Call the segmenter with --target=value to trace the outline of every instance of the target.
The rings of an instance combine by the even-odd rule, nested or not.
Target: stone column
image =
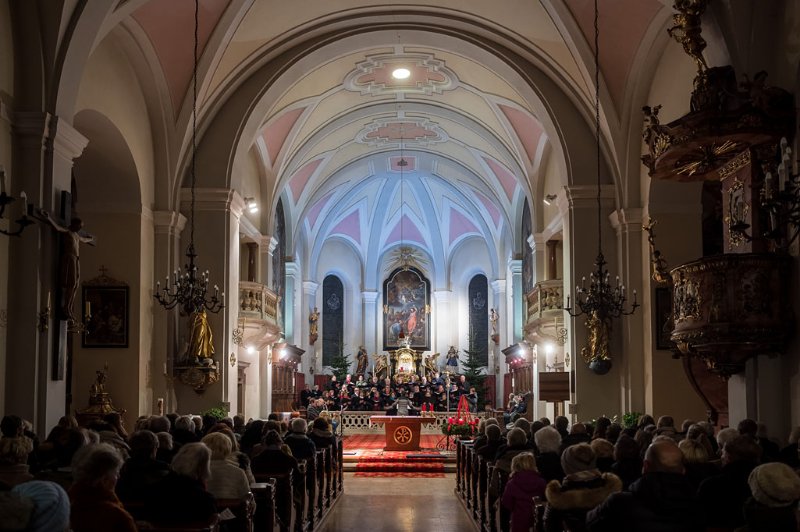
[[[313,373],[321,372],[322,367],[317,352],[318,348],[322,345],[322,326],[321,319],[317,321],[319,335],[313,346],[310,342],[310,325],[307,319],[303,327],[302,339],[301,346],[306,350],[302,358],[303,370],[306,375],[306,382],[313,382]],[[317,300],[317,295],[319,284],[312,281],[303,281],[303,301],[301,305],[301,313],[306,319],[315,306],[319,307]],[[309,370],[313,367],[313,372]]]
[[[152,305],[154,315],[151,354],[151,368],[153,397],[151,402],[155,405],[159,398],[164,399],[164,413],[177,411],[173,373],[174,358],[179,355],[179,330],[178,309],[164,310],[156,301]],[[180,263],[184,257],[180,244],[180,237],[186,223],[186,218],[180,213],[173,211],[154,211],[154,279],[169,278],[174,270],[185,265]]]
[[[547,259],[546,276],[546,280],[554,280],[558,278],[557,259],[557,249],[558,241],[554,240],[548,240],[546,243],[546,255]]]
[[[306,342],[299,336],[303,329],[299,321],[308,317],[299,310],[300,302],[297,297],[297,289],[300,283],[301,275],[300,269],[296,262],[286,260],[285,266],[285,297],[284,336],[288,343],[295,345],[302,344]]]
[[[514,315],[515,307],[515,299],[519,295],[513,293],[508,298],[507,289],[508,281],[504,279],[499,279],[491,282],[492,298],[493,306],[498,314],[497,332],[499,339],[497,345],[491,338],[491,322],[490,326],[490,351],[491,355],[489,361],[490,373],[495,374],[495,396],[493,400],[495,405],[504,405],[503,394],[503,379],[505,364],[505,357],[500,350],[509,344],[509,333],[513,333],[509,317]],[[520,267],[518,276],[521,284],[521,260],[514,260]]]
[[[268,287],[273,288],[274,282],[275,272],[272,271],[272,259],[278,244],[278,240],[275,237],[265,236],[266,244],[266,252],[267,256],[265,264],[270,265],[264,269],[263,276]],[[262,246],[262,254],[264,250]]]
[[[220,371],[220,380],[200,395],[187,386],[176,382],[176,392],[179,412],[199,412],[221,404],[226,405],[230,411],[237,412],[237,369],[228,363],[230,353],[237,351],[232,339],[232,331],[236,328],[238,319],[239,250],[239,221],[244,209],[244,201],[238,193],[230,189],[200,188],[195,191],[196,200],[194,242],[197,255],[196,264],[200,272],[208,270],[210,279],[209,292],[214,291],[214,285],[218,286],[221,293],[226,294],[225,308],[217,314],[209,314],[209,323],[212,329],[216,360]],[[184,209],[188,212],[191,193],[190,189],[183,189],[181,198]],[[184,234],[184,244],[188,244],[190,236],[188,227]],[[182,336],[188,333],[183,324]]]
[[[620,319],[615,323],[622,333],[622,347],[618,357],[621,381],[620,386],[623,391],[621,412],[646,412],[646,391],[648,387],[648,374],[645,370],[643,347],[645,342],[644,330],[645,314],[644,308],[639,308],[634,314]],[[630,300],[626,305],[627,309],[633,304],[634,289],[640,295],[648,277],[643,274],[647,265],[647,250],[643,247],[642,209],[620,209],[611,214],[611,221],[616,233],[619,244],[619,263],[621,267],[617,273],[625,286]]]
[[[620,320],[614,320],[609,350],[612,357],[612,369],[605,375],[599,376],[592,372],[582,358],[581,349],[587,345],[588,332],[584,324],[585,316],[571,318],[565,314],[570,332],[565,350],[571,356],[575,380],[573,413],[581,419],[589,419],[603,415],[612,415],[621,409],[620,379]],[[597,233],[597,186],[565,186],[565,196],[559,196],[559,207],[564,213],[564,288],[577,312],[575,285],[580,283],[583,276],[588,277],[594,269],[598,250]],[[613,185],[602,185],[601,190],[602,213],[600,218],[604,235],[603,250],[609,272],[614,276],[618,270],[616,263],[616,247],[608,217],[613,207],[614,190]]]
[[[508,302],[510,308],[507,308],[507,315],[512,318],[507,320],[507,335],[504,341],[501,338],[501,344],[508,345],[522,341],[523,337],[523,330],[525,315],[525,307],[526,303],[522,285],[522,260],[515,259],[508,261],[508,270],[511,277],[511,294],[512,300]]]
[[[433,294],[434,316],[435,327],[432,332],[434,333],[432,346],[433,352],[440,354],[437,366],[441,368],[446,364],[446,355],[451,345],[457,345],[457,336],[458,332],[455,323],[456,321],[451,313],[451,297],[452,291],[448,290],[434,290]]]
[[[363,305],[362,310],[363,322],[363,344],[370,355],[383,351],[378,343],[378,327],[381,322],[382,312],[378,310],[377,304],[379,296],[379,292],[375,290],[365,290],[361,292]]]
[[[528,236],[528,244],[531,248],[533,256],[533,283],[546,279],[547,267],[548,260],[547,253],[547,240],[543,233],[536,233]]]

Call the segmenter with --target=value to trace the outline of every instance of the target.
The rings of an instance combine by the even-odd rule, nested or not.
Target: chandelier
[[[213,294],[209,296],[209,289],[210,279],[208,270],[202,271],[197,267],[195,260],[197,256],[194,245],[195,190],[196,186],[196,144],[198,41],[199,0],[195,0],[194,33],[194,47],[192,85],[192,143],[190,177],[190,186],[191,198],[189,224],[190,234],[189,242],[185,256],[188,260],[185,266],[185,270],[179,268],[173,272],[172,280],[168,275],[164,288],[158,281],[154,297],[167,310],[180,306],[186,314],[201,313],[205,311],[217,313],[224,307],[225,292],[220,293],[218,286],[214,285]]]
[[[589,286],[586,286],[586,277],[582,278],[581,286],[576,286],[576,299],[577,309],[571,304],[569,295],[564,309],[573,317],[586,315],[586,325],[589,330],[589,345],[582,349],[582,355],[592,370],[599,374],[607,373],[611,369],[611,364],[608,346],[612,320],[621,316],[633,314],[638,306],[635,288],[633,292],[633,303],[630,310],[626,310],[626,289],[617,275],[614,283],[610,283],[610,274],[607,270],[602,247],[602,219],[600,167],[601,163],[599,97],[599,45],[598,0],[594,0],[594,34],[595,127],[596,149],[596,186],[598,253],[594,263],[594,270],[590,273]]]

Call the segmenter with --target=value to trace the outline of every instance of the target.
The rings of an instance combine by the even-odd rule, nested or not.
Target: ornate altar
[[[88,408],[78,412],[76,416],[80,426],[88,426],[94,419],[101,419],[107,414],[114,412],[121,414],[125,413],[126,409],[118,409],[114,407],[110,394],[105,390],[105,386],[108,376],[108,366],[106,365],[103,370],[96,370],[96,380],[90,388],[89,404]]]
[[[392,370],[391,372],[394,382],[400,384],[410,381],[411,375],[419,375],[419,370],[421,358],[421,353],[407,346],[404,346],[394,351],[391,351],[389,355]]]

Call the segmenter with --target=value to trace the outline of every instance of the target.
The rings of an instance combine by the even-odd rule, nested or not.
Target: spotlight
[[[549,342],[544,345],[546,355],[552,355],[555,351],[555,346],[551,343]]]
[[[249,346],[247,346],[246,350],[248,354],[252,354],[251,355],[256,353],[256,349],[251,345]]]
[[[251,197],[249,198],[245,198],[245,201],[246,207],[251,214],[254,214],[258,212],[259,208],[257,203],[255,199]]]
[[[411,73],[409,69],[405,68],[396,68],[392,73],[392,77],[399,80],[407,79],[410,75]]]
[[[557,195],[553,194],[547,194],[543,200],[544,204],[549,206],[557,197]]]

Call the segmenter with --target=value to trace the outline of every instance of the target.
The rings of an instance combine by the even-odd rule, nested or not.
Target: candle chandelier
[[[166,309],[172,309],[178,306],[187,314],[198,313],[205,311],[217,313],[224,308],[224,291],[220,296],[219,287],[215,284],[213,294],[209,296],[209,289],[210,279],[208,270],[200,271],[195,262],[197,256],[194,245],[195,191],[196,185],[196,156],[197,146],[196,141],[198,45],[199,0],[195,0],[194,29],[194,47],[192,85],[192,142],[190,176],[190,191],[191,197],[189,223],[190,234],[189,243],[185,254],[188,260],[185,266],[185,271],[179,268],[173,272],[172,280],[168,275],[164,288],[158,282],[154,296],[159,303]]]
[[[598,0],[594,0],[594,34],[595,127],[596,149],[596,192],[597,214],[598,254],[594,263],[594,270],[590,274],[589,287],[586,286],[586,277],[582,278],[581,286],[576,286],[576,301],[577,309],[571,305],[569,295],[564,309],[573,317],[586,315],[586,325],[589,330],[589,346],[582,349],[582,355],[592,370],[599,374],[607,373],[611,366],[608,344],[612,320],[621,316],[633,314],[639,305],[636,299],[636,290],[633,290],[633,303],[630,310],[626,310],[626,289],[617,275],[614,285],[610,281],[610,274],[607,270],[602,247],[602,217],[600,172],[601,164],[599,97],[599,45]]]

